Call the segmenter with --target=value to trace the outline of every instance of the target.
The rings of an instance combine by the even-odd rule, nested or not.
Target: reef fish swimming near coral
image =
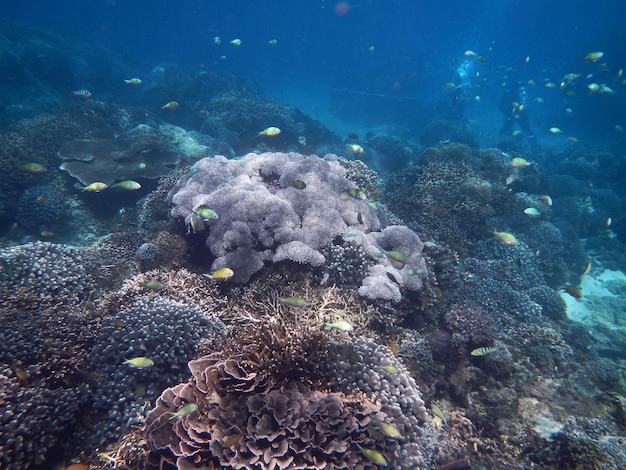
[[[234,271],[228,267],[224,267],[224,268],[217,269],[217,270],[210,274],[203,274],[203,276],[213,280],[226,280],[230,278],[234,275]]]
[[[154,361],[151,359],[147,357],[137,357],[129,359],[125,359],[123,363],[135,368],[146,368],[150,367],[154,365]]]

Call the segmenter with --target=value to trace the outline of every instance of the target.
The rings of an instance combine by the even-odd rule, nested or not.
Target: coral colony
[[[295,108],[268,101],[252,83],[223,74],[187,72],[166,63],[144,75],[115,76],[119,67],[99,48],[112,82],[133,94],[132,106],[114,98],[116,88],[74,87],[73,92],[33,83],[23,93],[37,106],[32,90],[55,90],[57,108],[23,119],[11,109],[12,126],[0,131],[0,221],[4,227],[0,240],[0,466],[6,470],[77,469],[407,469],[531,468],[602,469],[626,468],[626,413],[623,328],[619,330],[623,282],[600,277],[623,267],[624,194],[597,162],[612,161],[605,150],[567,150],[542,164],[523,152],[478,147],[467,130],[442,119],[423,126],[421,145],[382,132],[339,136]],[[600,279],[607,294],[595,299],[614,318],[598,328],[570,315],[587,305],[587,282]],[[599,186],[585,181],[592,168]]]

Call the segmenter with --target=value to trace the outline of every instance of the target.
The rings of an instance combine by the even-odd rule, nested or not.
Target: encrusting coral
[[[178,182],[170,192],[173,217],[183,219],[190,232],[207,233],[206,244],[214,257],[212,269],[227,267],[234,270],[233,281],[245,283],[267,263],[285,261],[319,267],[325,264],[324,249],[338,240],[348,239],[363,248],[374,264],[359,289],[360,294],[371,299],[400,301],[403,289],[417,291],[422,287],[421,279],[426,273],[426,264],[420,254],[424,245],[414,232],[403,226],[386,226],[386,219],[374,204],[365,200],[367,195],[345,176],[348,171],[331,156],[322,158],[291,153],[250,154],[234,161],[222,157],[206,158],[196,163]],[[215,214],[205,215],[207,207]]]

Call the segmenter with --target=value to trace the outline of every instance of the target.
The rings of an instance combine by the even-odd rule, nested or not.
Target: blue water
[[[115,51],[123,53],[128,64],[144,72],[161,62],[170,62],[185,67],[229,72],[255,80],[269,95],[293,101],[315,111],[315,103],[326,100],[328,111],[345,119],[372,125],[387,123],[420,125],[415,115],[427,115],[440,102],[448,102],[450,95],[444,84],[458,81],[456,70],[464,59],[463,52],[470,49],[487,58],[476,70],[480,78],[472,80],[472,96],[479,95],[483,106],[468,117],[489,121],[507,69],[523,81],[533,79],[538,84],[532,95],[547,100],[541,110],[534,111],[534,119],[546,118],[546,127],[558,126],[594,139],[610,136],[608,129],[625,121],[624,96],[590,96],[581,82],[577,95],[566,100],[555,90],[541,90],[543,79],[559,83],[565,73],[595,74],[592,80],[623,89],[615,75],[626,62],[626,41],[623,25],[626,7],[621,1],[592,2],[588,1],[379,1],[187,1],[176,4],[166,1],[110,1],[19,2],[3,7],[3,17],[20,23],[47,28],[77,39],[95,37],[107,42]],[[581,60],[590,51],[603,51],[606,70]],[[228,43],[234,38],[243,40],[240,48]],[[563,115],[567,106],[574,110],[573,116]],[[212,41],[216,36],[223,40],[218,47]],[[268,44],[270,39],[277,39],[275,47]],[[530,63],[522,65],[528,55]]]

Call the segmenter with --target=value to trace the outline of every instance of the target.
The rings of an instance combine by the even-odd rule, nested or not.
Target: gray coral
[[[233,281],[245,283],[267,263],[287,260],[312,266],[321,266],[326,262],[323,253],[343,235],[361,247],[369,255],[374,266],[365,278],[359,293],[369,298],[400,301],[403,289],[419,291],[422,286],[421,278],[426,274],[426,265],[420,255],[423,245],[418,236],[407,227],[397,226],[385,227],[386,219],[373,204],[368,205],[362,198],[349,196],[347,189],[355,188],[355,184],[346,178],[347,170],[337,162],[335,157],[322,158],[291,153],[250,154],[236,160],[228,160],[222,156],[200,160],[172,189],[169,196],[172,206],[171,216],[184,220],[189,231],[207,233],[206,244],[214,257],[212,268],[229,267],[235,271]],[[400,251],[408,258],[403,261],[396,261],[384,255],[384,251]],[[204,218],[197,209],[201,207],[209,207],[218,214],[218,218]],[[292,183],[296,180],[304,181],[306,188],[296,188]]]

